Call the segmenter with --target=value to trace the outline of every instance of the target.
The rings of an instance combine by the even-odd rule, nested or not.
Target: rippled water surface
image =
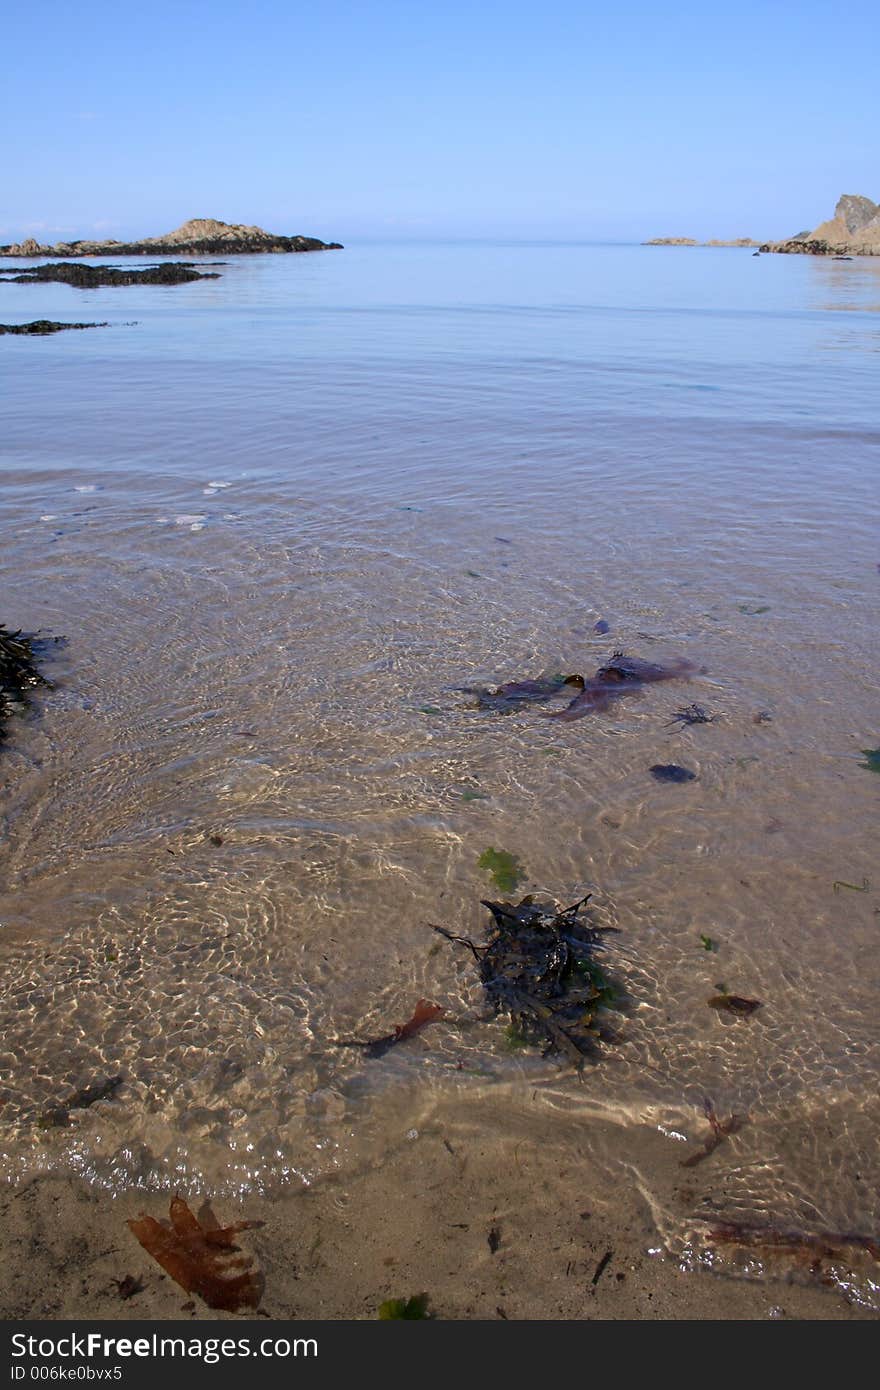
[[[102,1183],[268,1191],[372,1163],[426,1123],[498,1127],[537,1108],[543,1144],[601,1117],[609,1180],[641,1191],[664,1242],[684,1250],[699,1219],[742,1219],[810,1230],[876,1233],[880,1123],[876,1093],[880,904],[876,838],[879,781],[860,752],[880,745],[877,670],[880,261],[835,262],[734,251],[576,245],[384,245],[307,256],[232,258],[217,280],[165,289],[0,285],[0,319],[110,320],[112,327],[42,339],[2,338],[2,623],[68,637],[50,669],[58,684],[13,731],[0,761],[1,1143],[9,1175],[73,1168]],[[508,1049],[503,1022],[487,1022],[472,958],[432,933],[431,922],[480,938],[492,884],[476,861],[490,845],[518,856],[532,890],[565,902],[592,891],[596,922],[617,927],[604,956],[624,996],[612,1019],[618,1039],[579,1078],[557,1060]],[[700,671],[574,723],[480,710],[461,688],[560,671],[592,672],[617,648],[655,660],[687,656]],[[332,1041],[387,1034],[424,995],[448,1016],[379,1060]],[[704,1099],[743,1125],[684,1185],[680,1161],[705,1135]],[[40,1118],[78,1087],[121,1074],[118,1094],[52,1129]],[[706,1007],[719,987],[763,1002],[748,1021]],[[698,774],[683,786],[654,781],[650,766],[676,762]],[[714,722],[682,728],[671,717],[696,700]]]

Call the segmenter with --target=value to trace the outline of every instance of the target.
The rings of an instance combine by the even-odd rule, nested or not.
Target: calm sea
[[[309,1183],[371,1164],[418,1132],[513,1127],[528,1110],[547,1155],[577,1127],[615,1182],[641,1191],[663,1244],[699,1261],[695,1232],[710,1218],[870,1235],[879,1225],[877,777],[862,752],[880,746],[876,672],[880,494],[880,259],[844,262],[737,251],[573,244],[383,244],[313,255],[230,258],[215,280],[164,289],[0,285],[0,322],[109,320],[110,327],[40,339],[2,338],[1,622],[67,637],[38,717],[18,722],[0,762],[1,1149],[12,1179],[40,1170],[78,1171],[97,1183],[226,1192]],[[440,940],[430,923],[481,939],[493,884],[477,861],[488,847],[517,856],[527,890],[566,903],[592,891],[596,923],[618,928],[603,956],[618,989],[611,1042],[583,1073],[511,1045],[502,1020],[488,1020],[472,957]],[[479,709],[462,689],[558,671],[591,673],[617,649],[654,660],[686,656],[700,672],[573,723]],[[377,1060],[333,1040],[375,1037],[406,1021],[421,996],[443,1005],[447,1017]],[[705,1101],[743,1123],[682,1188],[680,1161],[706,1136]],[[79,1087],[122,1075],[117,1095],[48,1130],[39,1118]],[[747,1020],[707,1007],[720,989],[762,1002]],[[649,768],[674,762],[697,774],[687,785],[657,783]],[[684,727],[673,716],[696,701],[713,721]],[[854,1296],[877,1299],[867,1274]]]

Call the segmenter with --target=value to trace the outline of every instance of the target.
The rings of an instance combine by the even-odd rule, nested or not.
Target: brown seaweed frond
[[[865,1252],[876,1262],[880,1263],[880,1239],[852,1232],[808,1232],[777,1227],[773,1225],[734,1221],[721,1221],[706,1231],[706,1238],[714,1244],[755,1248],[767,1253],[787,1254],[802,1262],[816,1264],[823,1259],[836,1259],[849,1258],[852,1252]]]
[[[252,1256],[237,1253],[235,1238],[239,1232],[253,1228],[261,1223],[245,1221],[228,1226],[212,1228],[194,1215],[182,1198],[175,1195],[170,1204],[170,1227],[146,1215],[126,1223],[143,1247],[186,1292],[198,1294],[209,1307],[232,1312],[258,1307],[261,1289],[260,1275],[252,1269]]]
[[[382,1056],[394,1046],[414,1035],[428,1024],[442,1017],[445,1011],[441,1006],[424,999],[419,999],[412,1016],[405,1024],[395,1026],[393,1032],[375,1039],[360,1040],[356,1039],[335,1039],[335,1046],[356,1047],[362,1048],[367,1058],[377,1058]]]
[[[688,1159],[680,1161],[682,1167],[693,1168],[710,1156],[725,1138],[741,1129],[744,1121],[734,1113],[725,1121],[719,1121],[711,1101],[708,1097],[704,1101],[704,1112],[710,1125],[710,1131],[699,1150],[695,1151]]]

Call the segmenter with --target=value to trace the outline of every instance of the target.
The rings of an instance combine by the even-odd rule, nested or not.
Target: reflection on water
[[[573,1124],[612,1183],[637,1187],[669,1247],[684,1250],[704,1215],[867,1233],[878,1227],[876,784],[859,750],[876,747],[877,408],[867,383],[877,339],[869,314],[880,266],[647,248],[416,247],[233,261],[210,290],[102,291],[77,316],[143,320],[102,343],[3,340],[12,393],[4,430],[4,622],[69,636],[39,718],[19,722],[3,755],[0,1013],[3,1019],[2,1146],[9,1176],[70,1167],[102,1183],[223,1191],[306,1182],[376,1161],[426,1123],[540,1129],[550,1151]],[[489,1020],[472,959],[440,943],[431,922],[479,939],[492,886],[477,862],[487,848],[508,850],[527,868],[527,889],[569,902],[591,891],[597,922],[618,928],[606,953],[632,1004],[613,1018],[618,1041],[579,1079],[553,1059],[509,1049],[502,1024]],[[573,724],[475,708],[462,687],[596,668],[617,648],[654,660],[688,657],[699,671]],[[335,1038],[380,1036],[408,1017],[420,996],[443,1005],[447,1017],[378,1060],[332,1045]],[[683,1186],[680,1147],[705,1131],[704,1100],[745,1122]],[[74,1089],[122,1073],[125,1085],[60,1128],[42,1122]],[[22,316],[65,317],[73,291],[38,286]],[[750,1020],[721,1015],[706,1004],[721,989],[762,1001]],[[687,785],[659,785],[650,766],[676,762],[697,773]],[[713,723],[679,728],[673,714],[698,701]]]

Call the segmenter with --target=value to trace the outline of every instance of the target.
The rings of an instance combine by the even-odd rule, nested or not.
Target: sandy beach
[[[759,1278],[743,1278],[732,1269],[685,1268],[675,1256],[648,1253],[657,1245],[647,1207],[620,1190],[609,1191],[584,1155],[559,1155],[579,1168],[562,1171],[531,1135],[513,1147],[457,1137],[451,1146],[437,1133],[424,1133],[368,1174],[276,1200],[214,1201],[211,1208],[221,1223],[246,1218],[265,1224],[241,1237],[265,1283],[258,1313],[274,1319],[375,1319],[384,1300],[428,1293],[430,1313],[439,1319],[821,1320],[876,1319],[844,1286],[787,1259]],[[167,1218],[168,1196],[127,1192],[111,1198],[72,1178],[39,1178],[2,1197],[0,1257],[7,1272],[0,1301],[0,1316],[9,1319],[235,1319],[236,1315],[213,1311],[181,1290],[138,1245],[125,1223],[142,1212]],[[129,1275],[142,1284],[141,1292],[123,1300],[117,1284]]]

